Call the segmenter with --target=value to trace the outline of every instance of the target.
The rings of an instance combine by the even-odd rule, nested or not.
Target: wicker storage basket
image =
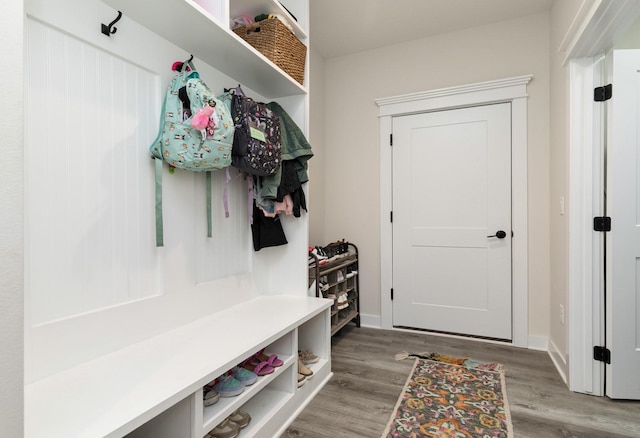
[[[303,85],[306,59],[306,55],[307,47],[294,35],[292,31],[276,18],[272,18],[240,27],[232,30],[240,37],[255,48],[299,83]]]

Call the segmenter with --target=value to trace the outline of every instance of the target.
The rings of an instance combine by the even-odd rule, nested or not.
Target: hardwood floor
[[[327,438],[350,437],[376,438],[381,436],[413,364],[412,358],[396,362],[394,355],[402,351],[417,352],[436,352],[459,356],[467,356],[480,361],[491,361],[503,363],[505,368],[507,393],[515,436],[536,438],[557,437],[595,438],[640,437],[640,402],[618,401],[571,392],[563,382],[547,353],[469,340],[438,337],[425,334],[352,327],[348,326],[332,339],[332,367],[335,375],[280,438]]]

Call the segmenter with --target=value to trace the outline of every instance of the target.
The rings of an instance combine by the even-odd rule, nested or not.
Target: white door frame
[[[602,123],[603,105],[593,105],[593,85],[604,79],[600,70],[595,68],[597,60],[593,58],[582,58],[570,61],[569,69],[571,78],[570,95],[569,187],[569,249],[568,283],[569,287],[568,308],[568,339],[569,359],[568,381],[570,390],[596,395],[602,395],[604,370],[604,364],[591,359],[594,345],[602,345],[602,292],[604,285],[603,237],[594,233],[592,218],[603,214],[604,164],[602,154],[603,128]]]
[[[390,213],[392,209],[392,181],[391,166],[392,154],[389,140],[392,132],[392,117],[418,113],[510,101],[512,109],[512,228],[514,235],[512,243],[513,261],[513,314],[513,346],[528,347],[528,286],[527,170],[527,94],[526,87],[533,75],[515,77],[461,86],[378,99],[380,123],[380,156],[381,160],[380,179],[381,206],[380,211],[381,233],[381,327],[387,329],[393,329],[391,292],[392,284],[392,228],[390,220]]]
[[[601,294],[602,281],[601,274],[602,249],[598,239],[594,240],[590,223],[601,202],[601,194],[594,191],[593,178],[599,178],[602,170],[597,151],[601,146],[600,133],[591,129],[594,123],[600,123],[601,116],[593,104],[593,82],[601,73],[596,65],[601,54],[607,53],[640,15],[640,1],[622,0],[615,2],[600,0],[588,5],[584,4],[558,51],[565,53],[564,66],[569,65],[570,87],[570,116],[569,139],[570,147],[569,168],[569,263],[568,310],[569,314],[568,343],[569,388],[573,391],[596,395],[603,395],[603,365],[593,361],[593,346],[603,341]]]

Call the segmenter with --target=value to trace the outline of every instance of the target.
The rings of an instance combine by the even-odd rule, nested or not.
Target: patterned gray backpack
[[[220,97],[231,111],[235,128],[232,152],[232,166],[246,173],[259,176],[271,175],[277,172],[281,164],[281,137],[279,119],[264,103],[258,102],[246,96],[240,87],[227,92]]]

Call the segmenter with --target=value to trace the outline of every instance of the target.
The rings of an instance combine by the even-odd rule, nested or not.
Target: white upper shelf
[[[106,4],[122,12],[124,16],[135,21],[227,75],[243,85],[270,99],[294,95],[306,94],[307,90],[281,69],[231,31],[227,23],[223,23],[208,13],[200,6],[191,0],[157,0],[152,7],[145,0],[101,0]],[[248,5],[250,0],[243,0]]]

